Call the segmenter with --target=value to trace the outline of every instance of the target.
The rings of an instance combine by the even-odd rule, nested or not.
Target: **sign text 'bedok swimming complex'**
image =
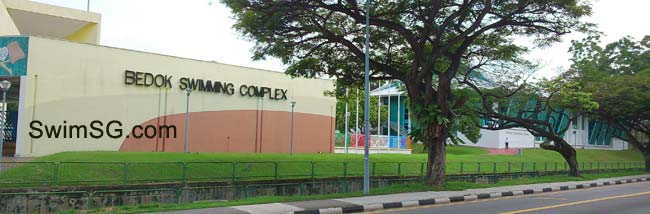
[[[253,97],[267,97],[271,100],[287,100],[287,94],[288,90],[279,88],[263,87],[251,85],[241,85],[237,87],[232,83],[211,80],[207,80],[184,77],[181,77],[178,81],[179,89],[184,90],[189,88],[194,91],[199,91],[217,93],[221,93],[229,95],[235,95],[235,89],[238,89],[239,95]],[[124,75],[124,80],[126,85],[134,85],[147,87],[151,86],[163,88],[173,88],[172,75],[155,74],[144,72],[125,70]]]

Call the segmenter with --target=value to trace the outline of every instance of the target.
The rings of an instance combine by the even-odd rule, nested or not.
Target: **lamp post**
[[[184,153],[188,153],[188,137],[189,119],[189,104],[190,96],[192,89],[188,87],[186,90],[186,96],[187,94],[186,101],[186,108],[185,121],[184,140]]]
[[[4,137],[4,132],[6,125],[6,93],[9,89],[12,83],[6,80],[4,80],[0,82],[0,87],[3,93],[2,104],[2,115],[0,116],[2,119],[2,123],[0,129],[0,173],[2,170],[2,161]]]
[[[364,115],[364,129],[365,133],[364,142],[364,170],[363,191],[365,195],[369,194],[369,184],[370,180],[369,175],[369,114],[370,103],[369,98],[369,89],[370,85],[369,80],[369,24],[370,0],[367,0],[366,3],[365,36],[365,58],[364,62],[365,66],[364,77],[365,92]]]
[[[294,110],[296,102],[294,101],[292,101],[291,104],[291,128],[290,145],[290,155],[292,156],[294,152]]]

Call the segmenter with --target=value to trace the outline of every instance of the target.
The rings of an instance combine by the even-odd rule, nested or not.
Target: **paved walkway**
[[[503,149],[493,148],[485,148],[485,150],[487,150],[489,155],[518,155],[520,149],[516,148]]]
[[[405,193],[384,195],[357,197],[323,200],[301,201],[296,202],[276,203],[238,206],[218,208],[211,208],[190,210],[163,212],[158,213],[173,214],[179,214],[183,213],[190,214],[213,214],[217,213],[232,214],[277,214],[295,211],[311,210],[323,208],[340,207],[346,207],[362,205],[368,205],[388,203],[404,201],[415,201],[436,198],[447,198],[457,196],[473,195],[483,193],[498,193],[512,191],[519,191],[527,189],[559,188],[562,186],[569,186],[590,183],[606,182],[624,179],[633,179],[649,177],[648,175],[639,175],[635,176],[630,176],[601,179],[590,181],[562,182],[533,184],[499,187],[476,189],[470,189],[462,191],[435,191]]]
[[[22,165],[24,163],[16,163],[19,162],[28,162],[34,159],[35,158],[27,157],[5,157],[7,156],[3,157],[2,158],[0,162],[0,170],[2,170],[2,171]]]

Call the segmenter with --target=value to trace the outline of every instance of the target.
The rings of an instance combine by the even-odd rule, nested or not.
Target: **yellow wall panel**
[[[318,117],[329,118],[313,127],[330,138],[333,133],[333,126],[335,99],[323,94],[334,89],[332,80],[292,78],[282,73],[204,61],[181,58],[88,44],[83,44],[30,36],[28,69],[23,86],[20,115],[23,119],[19,126],[17,150],[18,156],[39,156],[64,151],[85,151],[104,150],[117,151],[124,142],[124,138],[115,139],[104,137],[99,139],[59,138],[45,138],[35,139],[30,136],[30,122],[37,120],[47,125],[74,124],[88,124],[94,120],[105,121],[117,120],[122,122],[126,132],[132,127],[166,115],[184,114],[186,110],[186,91],[179,89],[179,79],[183,77],[232,83],[236,90],[234,95],[202,91],[192,92],[190,98],[190,113],[242,110],[285,112],[291,112],[290,101],[295,100],[297,104],[294,110],[308,118]],[[125,74],[126,70],[171,76],[172,88],[130,85],[125,84]],[[263,98],[241,96],[238,89],[242,85],[253,85],[287,90],[287,100],[272,100],[267,97]],[[272,136],[267,130],[275,130],[268,126],[288,127],[289,123],[283,118],[281,124],[262,120],[268,116],[256,117],[260,124],[265,124],[267,132],[256,127],[255,133],[261,136]],[[331,139],[312,139],[315,147],[328,148],[333,143]],[[276,118],[288,117],[288,114],[272,115]],[[238,126],[237,122],[233,122],[232,126]],[[216,117],[214,123],[220,123]],[[265,143],[271,143],[269,139]]]

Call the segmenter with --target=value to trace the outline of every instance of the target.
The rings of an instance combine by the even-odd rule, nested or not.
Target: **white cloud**
[[[625,36],[631,36],[637,39],[641,39],[646,35],[650,35],[650,28],[645,27],[645,22],[650,19],[650,15],[647,11],[650,6],[650,1],[638,0],[600,0],[593,2],[593,12],[592,16],[584,19],[585,21],[597,24],[599,31],[604,32],[605,36],[602,39],[604,44],[613,42]],[[556,75],[558,70],[566,69],[571,65],[570,61],[571,55],[568,51],[571,45],[571,40],[577,40],[582,39],[584,35],[577,33],[572,33],[564,37],[562,42],[545,49],[536,49],[532,51],[529,57],[532,59],[539,59],[544,66],[536,75],[540,77],[549,77]]]

